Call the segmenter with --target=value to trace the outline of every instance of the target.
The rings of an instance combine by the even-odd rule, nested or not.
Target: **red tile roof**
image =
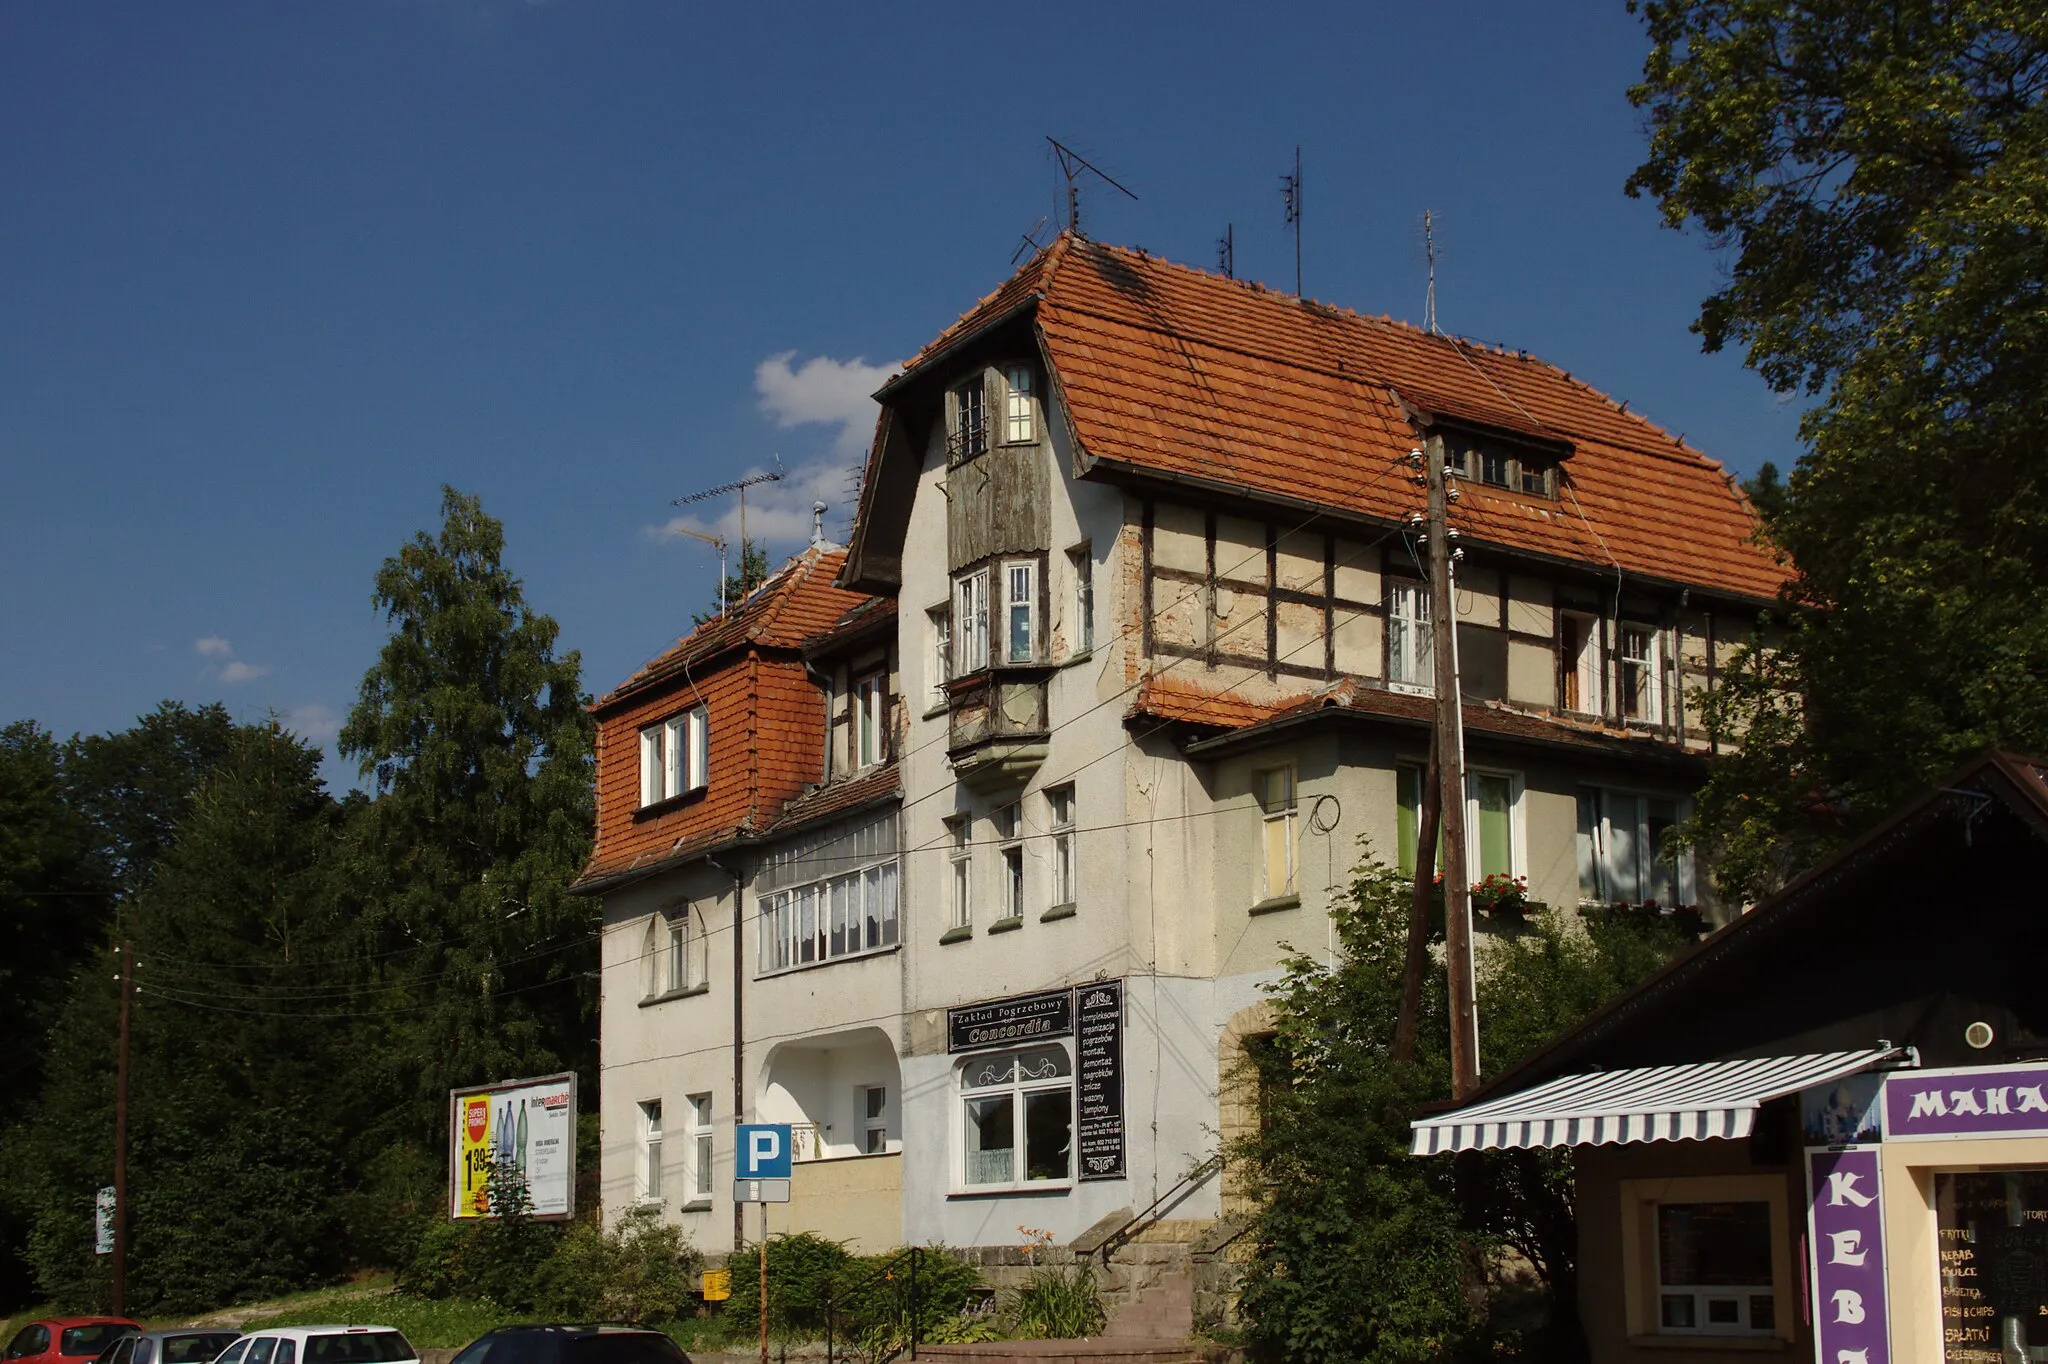
[[[832,586],[845,557],[844,548],[813,546],[786,562],[748,597],[724,615],[704,623],[634,672],[625,682],[595,703],[593,709],[607,710],[652,685],[744,643],[796,650],[810,637],[828,629],[871,597]]]
[[[1067,234],[1033,259],[910,362],[913,371],[975,331],[1036,298],[1036,327],[1087,460],[1396,521],[1421,505],[1402,460],[1420,436],[1403,403],[1430,414],[1572,443],[1557,499],[1526,496],[1467,482],[1453,519],[1467,538],[1757,599],[1774,598],[1788,571],[1771,550],[1755,541],[1756,519],[1741,491],[1718,463],[1568,373],[1534,358],[1317,303]]]

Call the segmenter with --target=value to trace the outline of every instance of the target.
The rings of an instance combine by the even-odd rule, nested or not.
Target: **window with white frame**
[[[1000,872],[1001,917],[1005,919],[1020,918],[1024,910],[1025,896],[1023,831],[1020,804],[1013,803],[997,808],[992,818],[999,844],[998,864]]]
[[[862,1150],[864,1154],[881,1154],[886,1152],[888,1143],[887,1112],[887,1088],[883,1086],[864,1086],[857,1087],[856,1101],[863,1120]]]
[[[662,1197],[663,1151],[662,1104],[658,1099],[639,1102],[640,1130],[639,1197],[648,1201],[659,1201]]]
[[[1029,366],[1014,365],[1005,369],[1006,397],[1004,439],[1007,444],[1029,443],[1035,439],[1035,424],[1032,405],[1033,373]]]
[[[1522,783],[1519,777],[1506,773],[1470,772],[1466,777],[1467,877],[1473,883],[1494,875],[1517,876],[1526,874],[1520,832]]]
[[[1686,801],[1675,798],[1584,786],[1577,794],[1577,861],[1580,898],[1605,903],[1655,903],[1663,907],[1695,903],[1696,896],[1692,858],[1688,851],[1664,847],[1668,834],[1688,814]]]
[[[834,827],[784,846],[765,856],[756,880],[760,972],[767,973],[893,948],[900,939],[899,869],[895,811],[875,819]]]
[[[952,619],[954,650],[954,676],[964,676],[987,669],[989,660],[989,604],[988,597],[989,575],[986,568],[960,577],[955,583]]]
[[[1030,561],[1009,561],[1004,566],[1006,631],[1005,636],[1005,661],[1013,663],[1031,662],[1034,658],[1037,633],[1037,563]]]
[[[1598,617],[1588,614],[1560,611],[1559,622],[1560,657],[1559,662],[1560,708],[1568,711],[1596,715],[1602,713],[1602,675]]]
[[[1064,1045],[1059,1042],[969,1057],[959,1067],[961,1186],[968,1189],[1042,1186],[1071,1180],[1074,1095],[1071,1059]]]
[[[1051,908],[1070,906],[1076,902],[1077,871],[1074,786],[1070,784],[1047,789],[1044,793],[1051,836],[1050,862],[1051,884]]]
[[[708,785],[708,709],[702,705],[640,730],[641,807],[654,805]]]
[[[1624,622],[1617,629],[1616,685],[1621,712],[1624,718],[1661,723],[1663,718],[1662,691],[1663,655],[1663,633],[1653,626]]]
[[[691,1180],[692,1202],[708,1202],[713,1193],[714,1157],[713,1096],[709,1093],[690,1095],[688,1101],[691,1124]]]
[[[1085,543],[1067,551],[1071,572],[1073,621],[1071,650],[1076,654],[1091,652],[1094,645],[1094,609],[1093,570],[1091,546]]]
[[[1291,765],[1259,771],[1256,775],[1256,788],[1262,813],[1261,900],[1272,900],[1298,893],[1296,827],[1298,814],[1295,769]]]
[[[886,744],[886,677],[879,672],[856,680],[853,687],[854,729],[852,740],[854,768],[866,767],[884,759]]]
[[[647,971],[647,997],[654,998],[684,990],[691,984],[691,933],[689,911],[685,909],[654,915],[650,920],[643,953]]]
[[[957,458],[964,459],[982,454],[988,449],[988,434],[985,387],[982,377],[978,376],[954,389],[954,446]]]
[[[927,611],[929,649],[928,653],[929,685],[928,708],[935,709],[945,706],[948,698],[947,684],[952,674],[951,608],[942,604]]]
[[[1418,580],[1389,577],[1386,590],[1387,680],[1393,688],[1415,691],[1431,691],[1434,684],[1434,656],[1429,597],[1426,585]]]
[[[962,814],[946,818],[944,822],[948,832],[951,892],[951,928],[966,928],[972,925],[972,869],[970,823],[968,815]]]
[[[1764,1199],[1714,1202],[1659,1202],[1655,1208],[1657,1267],[1657,1326],[1659,1334],[1738,1335],[1767,1336],[1775,1333],[1777,1322],[1774,1288],[1771,1205]]]

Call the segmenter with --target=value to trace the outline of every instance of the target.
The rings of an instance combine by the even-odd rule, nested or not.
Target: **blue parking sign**
[[[773,1179],[788,1180],[791,1176],[792,1154],[792,1127],[787,1124],[742,1124],[737,1126],[736,1178],[742,1180]]]

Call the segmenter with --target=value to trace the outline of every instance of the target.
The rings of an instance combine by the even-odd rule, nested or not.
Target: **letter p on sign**
[[[791,1126],[786,1124],[742,1124],[737,1129],[736,1177],[743,1180],[764,1179],[787,1179],[791,1177]]]

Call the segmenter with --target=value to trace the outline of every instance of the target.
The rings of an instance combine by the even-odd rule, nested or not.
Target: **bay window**
[[[838,826],[790,843],[765,857],[758,877],[759,969],[762,974],[893,948],[900,940],[900,898],[896,816],[894,811],[865,823]]]
[[[934,709],[942,707],[947,703],[947,684],[952,672],[951,635],[951,615],[949,607],[943,605],[927,610],[929,647],[928,655],[929,681],[928,707]]]
[[[1072,1064],[1065,1045],[1053,1043],[968,1058],[959,1070],[961,1185],[969,1189],[1016,1187],[1064,1182],[1071,1180],[1074,1095]]]
[[[989,575],[986,568],[956,579],[952,619],[952,634],[955,651],[953,674],[963,676],[985,670],[989,662]]]
[[[1017,365],[1006,368],[1006,396],[1004,441],[1011,444],[1028,443],[1035,439],[1035,425],[1032,406],[1033,372],[1028,366]]]
[[[1034,660],[1037,631],[1036,590],[1037,563],[1030,561],[1011,561],[1004,564],[1006,629],[1005,662],[1024,663]]]

